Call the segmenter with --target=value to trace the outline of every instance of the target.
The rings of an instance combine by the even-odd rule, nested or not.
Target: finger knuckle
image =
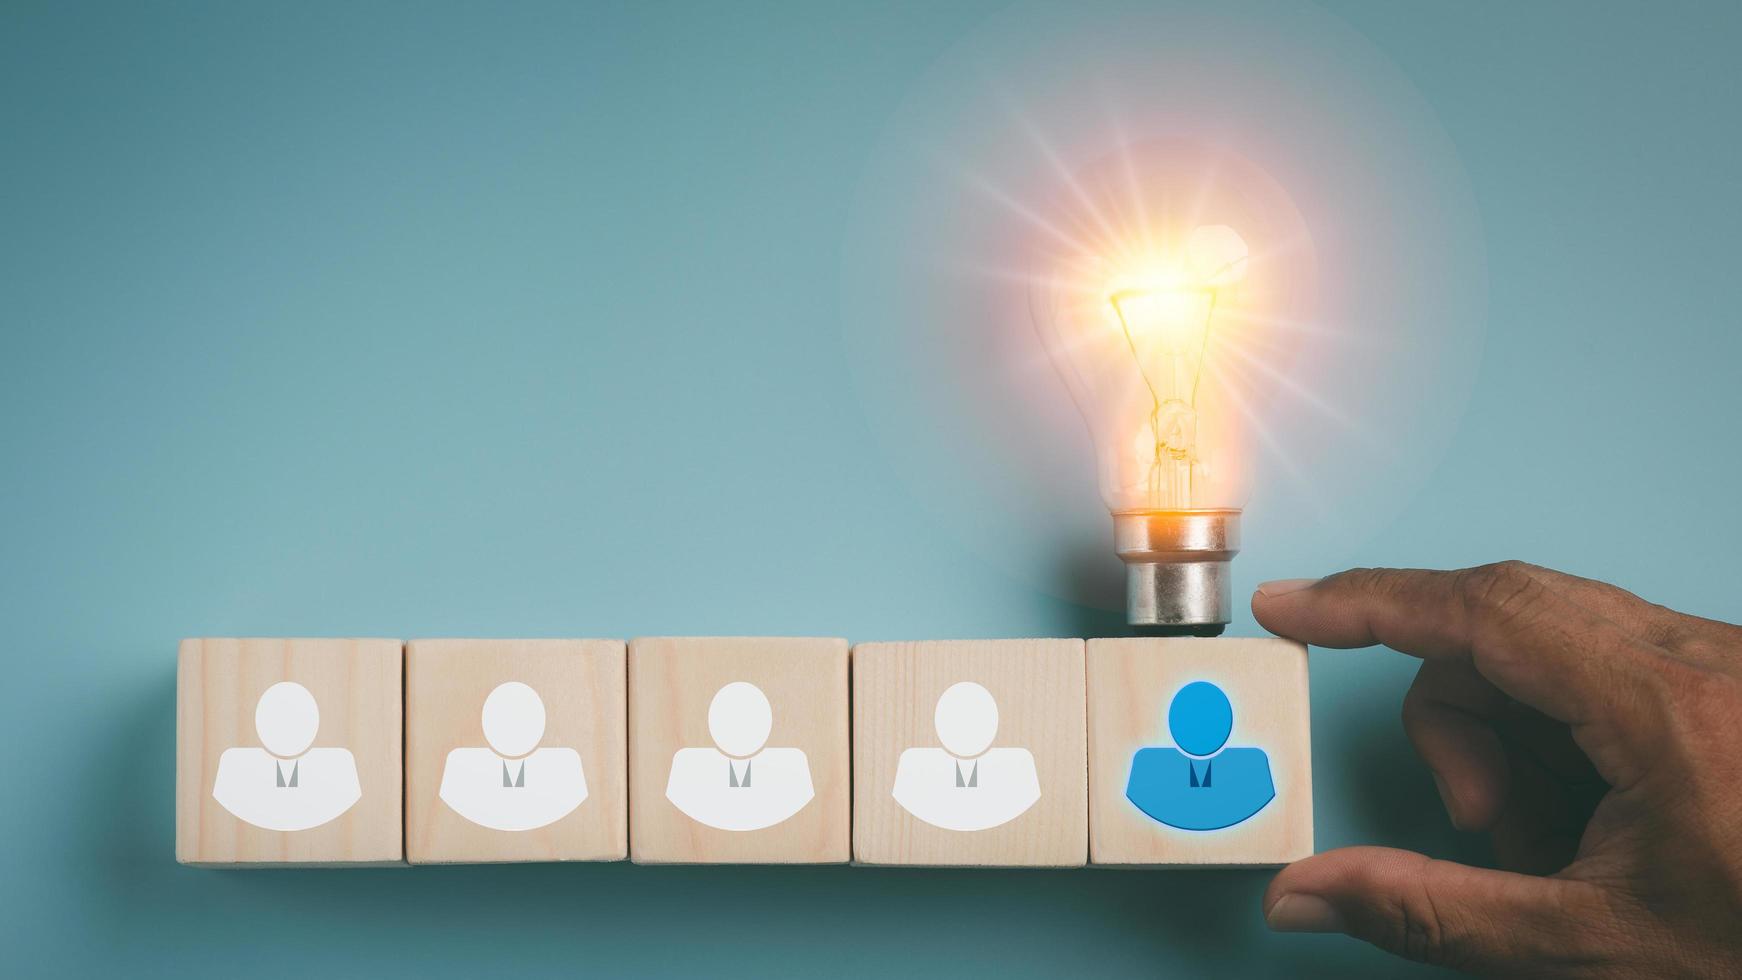
[[[1408,958],[1432,965],[1455,967],[1465,960],[1465,951],[1439,909],[1423,876],[1414,888],[1400,895],[1397,905],[1392,948]]]
[[[1462,570],[1455,585],[1466,611],[1473,621],[1487,622],[1500,627],[1516,621],[1539,605],[1545,587],[1532,572],[1533,566],[1517,560],[1509,560]]]

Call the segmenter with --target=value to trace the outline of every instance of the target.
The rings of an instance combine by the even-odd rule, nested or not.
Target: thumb
[[[1284,868],[1271,883],[1264,898],[1265,920],[1272,930],[1287,932],[1342,932],[1413,960],[1479,972],[1521,972],[1569,970],[1601,958],[1596,945],[1607,911],[1594,887],[1587,883],[1479,869],[1402,850],[1377,847],[1348,847],[1313,856]]]

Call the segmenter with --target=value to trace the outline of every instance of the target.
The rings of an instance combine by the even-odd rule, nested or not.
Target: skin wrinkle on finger
[[[1687,617],[1651,603],[1619,587],[1528,563],[1520,563],[1523,571],[1571,602],[1577,603],[1615,623],[1641,639],[1658,647],[1671,648],[1688,634]]]
[[[1427,915],[1417,915],[1413,924],[1406,912],[1404,916],[1404,942],[1415,945],[1413,949],[1406,947],[1406,956],[1426,962],[1433,962],[1453,967],[1459,966],[1473,958],[1469,951],[1448,941],[1444,915],[1434,900],[1432,891],[1424,876],[1416,879],[1421,905],[1426,911]]]

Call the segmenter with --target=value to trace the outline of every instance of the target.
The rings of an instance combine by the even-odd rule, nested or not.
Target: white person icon
[[[489,747],[455,747],[447,757],[438,796],[448,807],[475,824],[500,831],[525,831],[547,826],[574,811],[589,795],[580,756],[574,748],[539,746],[547,727],[544,702],[533,688],[516,680],[500,684],[486,697],[482,709],[482,729]]]
[[[674,754],[666,796],[680,811],[706,826],[729,831],[751,831],[779,824],[801,810],[815,795],[807,757],[800,748],[765,747],[773,722],[772,708],[762,689],[741,680],[723,686],[712,699],[708,714],[709,732],[716,746],[681,748]]]
[[[991,748],[999,725],[998,707],[991,693],[979,683],[964,681],[949,686],[938,699],[933,721],[941,748],[917,747],[904,750],[898,762],[892,796],[906,810],[921,821],[946,830],[975,831],[1001,826],[1021,815],[1038,801],[1041,794],[1034,757],[1028,749],[1013,747]]]
[[[319,728],[319,708],[312,694],[299,683],[284,681],[271,685],[258,699],[255,715],[256,731],[263,748],[233,747],[222,752],[214,782],[212,797],[231,814],[253,826],[276,831],[299,831],[321,826],[340,816],[362,797],[355,760],[351,752],[343,748],[311,748]]]

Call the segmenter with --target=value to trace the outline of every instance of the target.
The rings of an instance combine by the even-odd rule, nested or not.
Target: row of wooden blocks
[[[1311,854],[1313,841],[1306,652],[1280,639],[1045,639],[864,643],[808,638],[647,638],[631,640],[186,639],[178,658],[177,861],[201,865],[341,865],[634,860],[639,863],[846,863],[925,866],[1208,866],[1281,864]]]

